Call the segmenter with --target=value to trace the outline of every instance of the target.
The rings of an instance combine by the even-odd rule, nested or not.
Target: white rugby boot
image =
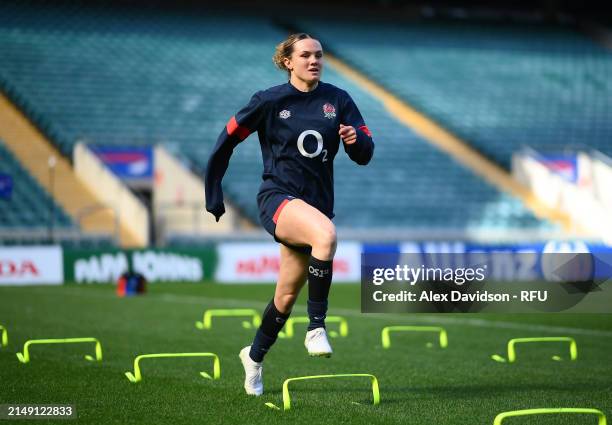
[[[246,346],[241,350],[239,354],[245,373],[244,387],[247,394],[252,395],[259,396],[263,394],[263,378],[262,380],[263,363],[254,361],[250,358],[249,354],[251,346]]]
[[[332,354],[332,349],[328,341],[327,334],[325,328],[320,327],[307,332],[304,343],[309,355],[319,357],[330,357]]]

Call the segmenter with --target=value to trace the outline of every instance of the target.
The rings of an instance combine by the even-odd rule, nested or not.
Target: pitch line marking
[[[562,326],[519,323],[482,319],[419,315],[410,318],[411,321],[419,321],[424,323],[443,324],[462,326],[470,326],[478,328],[507,329],[555,333],[555,334],[564,333],[612,338],[612,332],[603,330],[566,327]],[[160,301],[199,305],[206,303],[222,306],[230,306],[243,307],[247,305],[261,310],[267,306],[266,302],[225,298],[214,298],[189,295],[165,294],[148,294],[148,298],[153,298]],[[85,293],[88,289],[72,288],[68,291],[54,292],[44,288],[44,293],[48,295],[53,294],[62,297],[69,295],[105,299],[116,299],[115,293]],[[391,320],[407,320],[404,315],[394,314],[380,314],[372,313],[367,315],[368,319]],[[342,316],[357,317],[365,317],[359,310],[340,308],[333,310]],[[293,311],[297,313],[306,313],[306,307],[296,306]]]

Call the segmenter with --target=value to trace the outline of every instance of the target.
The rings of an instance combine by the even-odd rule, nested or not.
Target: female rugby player
[[[262,362],[288,317],[302,287],[307,279],[309,283],[307,308],[310,321],[305,340],[307,351],[312,356],[331,356],[332,352],[325,329],[325,320],[332,277],[332,262],[336,248],[336,232],[333,222],[333,162],[341,141],[347,154],[356,163],[366,166],[373,154],[374,146],[371,135],[351,97],[344,90],[320,81],[323,65],[323,52],[320,42],[306,34],[300,33],[290,36],[277,46],[273,60],[277,67],[288,72],[289,82],[254,94],[248,105],[231,118],[220,135],[208,162],[205,178],[206,208],[218,220],[225,212],[221,182],[234,148],[252,133],[258,132],[264,163],[263,180],[257,198],[262,225],[280,244],[280,269],[274,297],[263,313],[262,323],[255,336],[253,343],[241,350],[240,357],[245,370],[245,389],[248,394],[259,395],[263,393]]]

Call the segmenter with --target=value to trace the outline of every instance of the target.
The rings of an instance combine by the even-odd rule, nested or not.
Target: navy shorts
[[[260,219],[261,223],[267,232],[272,235],[275,241],[284,245],[298,252],[310,255],[312,248],[309,246],[299,246],[290,244],[278,239],[275,233],[276,225],[279,215],[288,202],[297,198],[293,196],[278,192],[266,192],[258,194],[257,200],[260,213]]]

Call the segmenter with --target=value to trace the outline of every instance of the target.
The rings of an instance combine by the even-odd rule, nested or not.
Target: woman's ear
[[[283,59],[283,63],[288,70],[291,71],[292,71],[291,59],[286,57],[284,58]]]

